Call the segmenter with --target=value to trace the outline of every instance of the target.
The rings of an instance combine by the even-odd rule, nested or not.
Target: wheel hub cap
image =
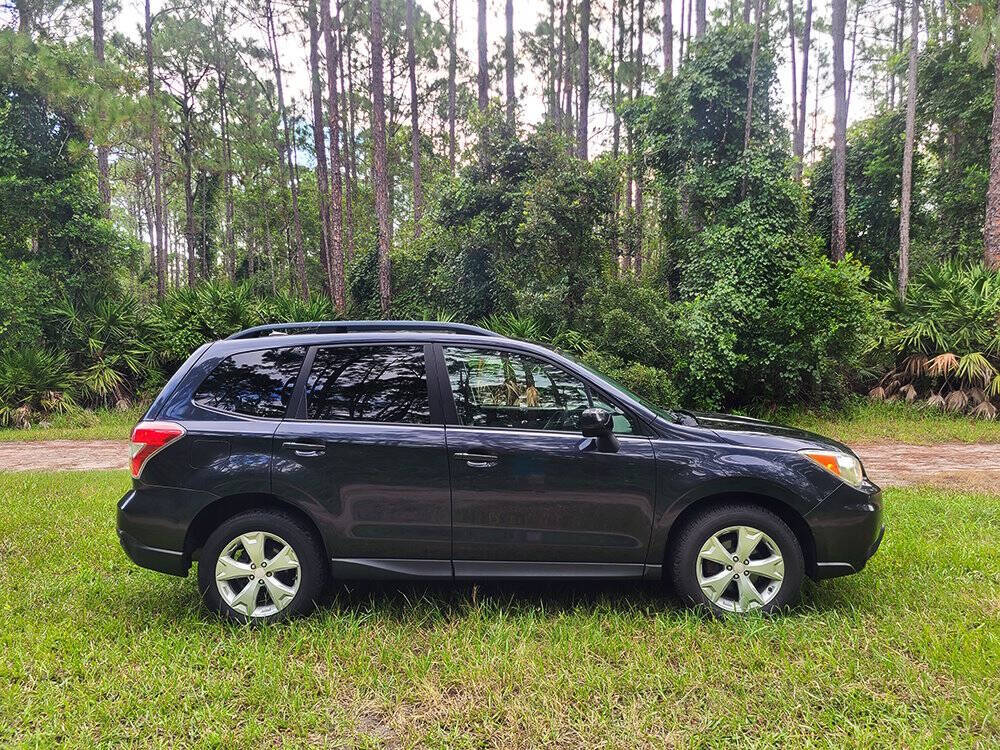
[[[701,547],[696,562],[697,581],[705,597],[715,605],[727,611],[740,613],[761,608],[774,599],[780,590],[784,574],[784,562],[780,549],[773,539],[759,529],[743,525],[724,528],[709,537]]]
[[[241,534],[226,545],[217,561],[215,575],[217,588],[224,601],[238,613],[255,618],[266,617],[282,610],[292,602],[299,589],[301,574],[299,562],[293,548],[281,538],[267,532],[257,531]]]

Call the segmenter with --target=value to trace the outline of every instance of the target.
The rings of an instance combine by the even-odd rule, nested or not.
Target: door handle
[[[287,441],[282,444],[283,448],[292,449],[297,456],[308,457],[322,455],[325,451],[325,445],[321,443],[297,442],[291,441]]]
[[[475,468],[487,468],[495,466],[498,461],[498,456],[486,454],[468,453],[459,452],[454,454],[454,459],[465,461],[468,466]]]

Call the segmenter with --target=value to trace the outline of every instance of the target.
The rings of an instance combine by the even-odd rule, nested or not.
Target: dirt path
[[[948,443],[928,446],[897,443],[882,443],[852,446],[861,458],[870,477],[878,484],[885,486],[931,485],[951,489],[995,492],[1000,493],[1000,444],[968,444]]]
[[[1000,445],[941,444],[932,446],[922,446],[898,443],[882,443],[855,446],[869,474],[876,483],[885,486],[931,485],[945,488],[1000,492]],[[128,443],[113,441],[88,441],[54,440],[50,441],[0,443],[0,471],[114,469],[127,467]]]

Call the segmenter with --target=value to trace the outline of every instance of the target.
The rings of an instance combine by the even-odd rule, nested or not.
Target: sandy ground
[[[864,463],[869,476],[877,483],[884,486],[930,485],[953,489],[1000,492],[1000,445],[941,444],[933,446],[921,446],[899,443],[881,443],[854,446]],[[127,467],[128,443],[113,441],[88,441],[54,440],[50,441],[0,443],[0,471],[113,469]]]

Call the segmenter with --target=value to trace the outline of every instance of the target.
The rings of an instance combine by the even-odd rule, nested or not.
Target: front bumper
[[[881,489],[866,479],[859,489],[844,483],[805,517],[813,532],[815,541],[816,565],[812,575],[816,580],[852,574],[861,571],[878,549],[884,536],[883,514]]]
[[[182,551],[162,548],[145,544],[137,538],[135,534],[149,535],[140,520],[129,513],[129,506],[135,496],[135,491],[131,490],[122,497],[117,506],[117,529],[120,544],[130,559],[139,566],[160,572],[183,577],[187,575],[191,561]]]

